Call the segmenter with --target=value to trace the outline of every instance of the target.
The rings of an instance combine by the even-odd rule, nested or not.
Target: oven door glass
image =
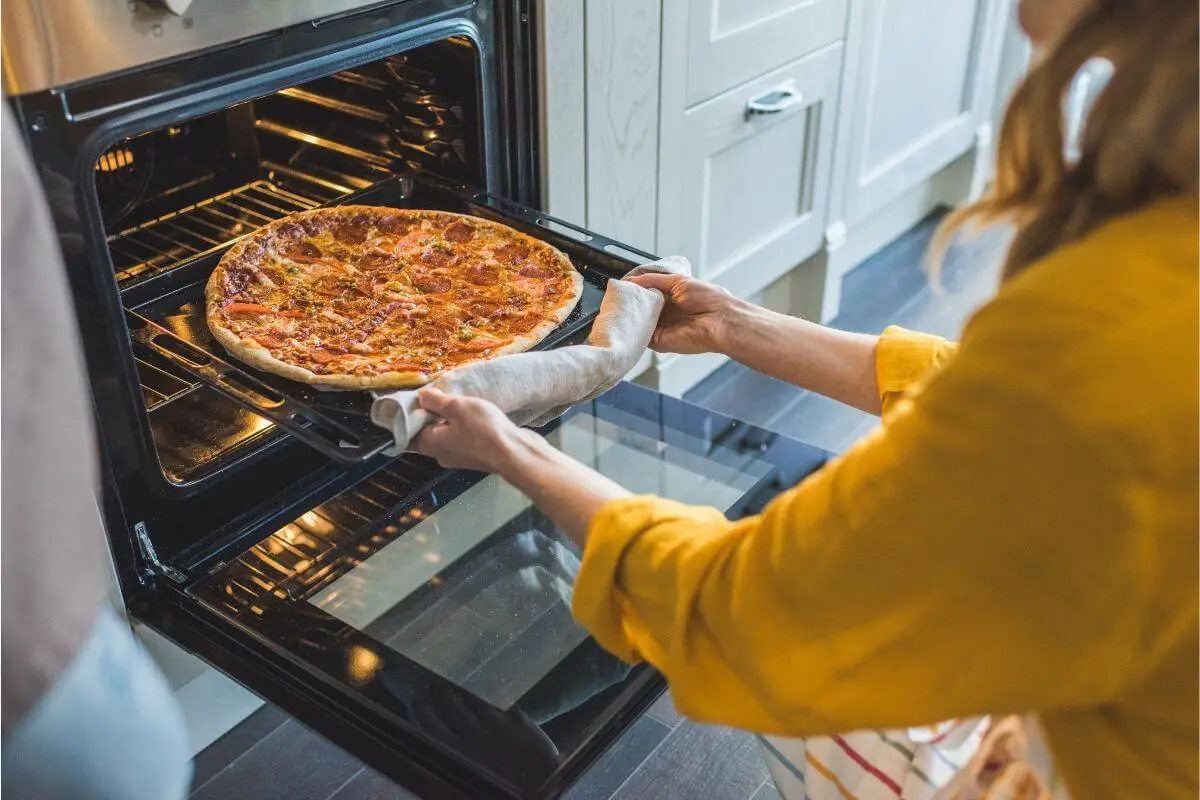
[[[214,612],[302,662],[325,682],[371,708],[371,715],[427,748],[444,769],[461,771],[483,796],[539,797],[554,793],[591,758],[616,727],[630,724],[630,708],[645,706],[661,682],[648,668],[625,665],[601,650],[570,616],[572,585],[580,564],[580,550],[517,490],[494,476],[401,469],[398,461],[284,526],[192,589],[192,596]],[[653,493],[686,502],[716,506],[734,517],[751,511],[823,460],[823,453],[636,387],[622,385],[598,400],[579,407],[545,431],[550,442],[636,493]]]

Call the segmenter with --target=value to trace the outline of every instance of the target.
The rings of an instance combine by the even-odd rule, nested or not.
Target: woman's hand
[[[621,487],[556,449],[534,432],[518,428],[494,404],[478,399],[453,395],[428,387],[419,394],[422,407],[441,418],[420,432],[412,443],[413,451],[435,458],[442,467],[467,469],[497,474],[527,496],[571,538],[583,546],[590,522],[603,505],[612,500],[630,495]]]
[[[659,290],[667,300],[650,343],[651,348],[660,352],[695,354],[719,351],[724,335],[724,329],[732,307],[737,301],[728,291],[715,285],[680,275],[649,273],[627,279],[641,287]]]
[[[421,407],[439,418],[424,428],[412,441],[412,449],[416,452],[436,459],[441,466],[447,468],[459,468],[491,473],[499,471],[503,462],[529,433],[520,430],[495,404],[480,399],[449,394],[433,388],[425,388],[419,396]]]

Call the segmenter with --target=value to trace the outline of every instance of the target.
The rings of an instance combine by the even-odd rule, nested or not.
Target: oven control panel
[[[2,7],[5,93],[11,96],[56,88],[263,34],[293,25],[389,3],[378,0],[53,0],[4,0]]]

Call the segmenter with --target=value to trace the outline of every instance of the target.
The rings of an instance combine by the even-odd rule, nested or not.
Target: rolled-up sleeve
[[[1126,597],[1137,590],[1122,563],[1137,558],[1137,543],[1122,537],[1123,509],[1102,491],[1101,460],[1042,397],[996,387],[1004,355],[981,342],[970,360],[960,356],[922,391],[918,401],[895,398],[889,422],[814,475],[778,497],[761,515],[731,523],[716,511],[645,497],[614,501],[593,520],[572,605],[577,618],[609,651],[629,661],[647,660],[667,676],[680,711],[695,719],[776,734],[799,736],[863,728],[901,727],[985,713],[1095,702],[1113,692],[1135,635]],[[943,342],[892,332],[880,342],[881,390],[895,392],[909,379],[919,379],[954,350]],[[1104,540],[1103,548],[1078,537]]]
[[[893,326],[886,329],[880,336],[876,348],[876,375],[884,416],[888,414],[895,402],[909,390],[944,367],[958,351],[958,345],[939,337]]]

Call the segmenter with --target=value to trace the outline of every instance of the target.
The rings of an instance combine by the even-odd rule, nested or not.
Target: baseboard
[[[133,629],[136,636],[157,664],[167,680],[182,711],[193,757],[264,705],[263,700],[197,657],[185,651],[145,625],[134,623]]]
[[[214,668],[209,669],[176,691],[176,697],[183,713],[193,757],[240,723],[264,705],[265,701],[241,685]]]

